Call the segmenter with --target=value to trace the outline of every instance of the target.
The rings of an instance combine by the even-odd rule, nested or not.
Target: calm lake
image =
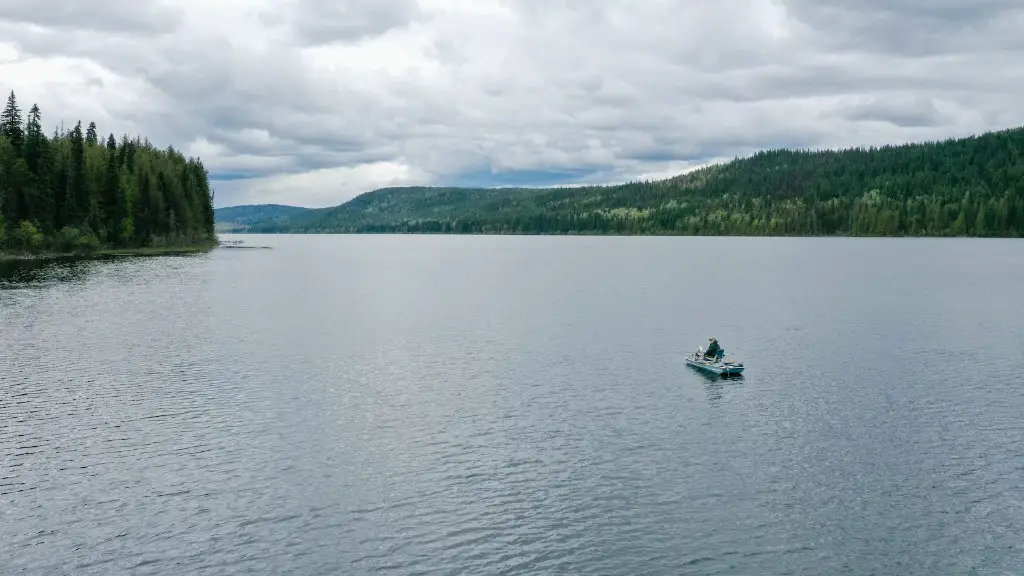
[[[0,270],[0,572],[42,574],[591,574],[614,575],[741,574],[1022,574],[1024,566],[1024,242],[1017,240],[375,236],[225,236],[272,250],[217,249],[207,255],[5,265]],[[725,381],[701,375],[682,360],[711,336],[748,368],[744,378]]]

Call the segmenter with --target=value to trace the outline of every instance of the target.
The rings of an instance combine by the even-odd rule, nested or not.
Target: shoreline
[[[155,247],[119,248],[98,249],[90,252],[56,252],[46,251],[34,253],[12,252],[0,251],[0,262],[27,261],[72,258],[80,258],[84,259],[98,257],[131,256],[155,256],[192,254],[209,251],[222,245],[219,240],[201,244],[178,246]]]
[[[747,238],[770,239],[774,238],[829,239],[840,238],[847,239],[1023,239],[1024,235],[984,235],[920,234],[858,234],[844,233],[822,234],[692,234],[672,232],[638,233],[600,232],[589,231],[584,232],[473,232],[407,231],[322,231],[302,232],[280,231],[246,231],[220,232],[225,235],[246,236],[314,236],[318,235],[359,236],[534,236],[561,237],[664,237],[687,238]]]

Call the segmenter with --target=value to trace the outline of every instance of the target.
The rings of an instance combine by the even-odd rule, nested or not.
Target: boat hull
[[[686,363],[690,366],[708,373],[724,376],[728,376],[739,375],[743,373],[744,367],[742,363],[722,362],[712,362],[690,358],[686,358]]]

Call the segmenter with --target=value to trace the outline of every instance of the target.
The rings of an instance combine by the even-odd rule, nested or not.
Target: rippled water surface
[[[208,255],[8,265],[0,269],[0,572],[43,574],[717,574],[1024,574],[1024,242],[1003,240],[270,236],[244,239],[272,250],[217,249]],[[712,335],[749,370],[744,379],[721,381],[693,372],[681,359]]]

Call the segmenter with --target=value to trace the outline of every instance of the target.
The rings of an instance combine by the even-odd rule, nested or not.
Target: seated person
[[[710,343],[708,349],[704,352],[704,357],[708,359],[712,359],[716,357],[716,355],[720,349],[720,347],[716,338],[713,337],[709,339]]]

